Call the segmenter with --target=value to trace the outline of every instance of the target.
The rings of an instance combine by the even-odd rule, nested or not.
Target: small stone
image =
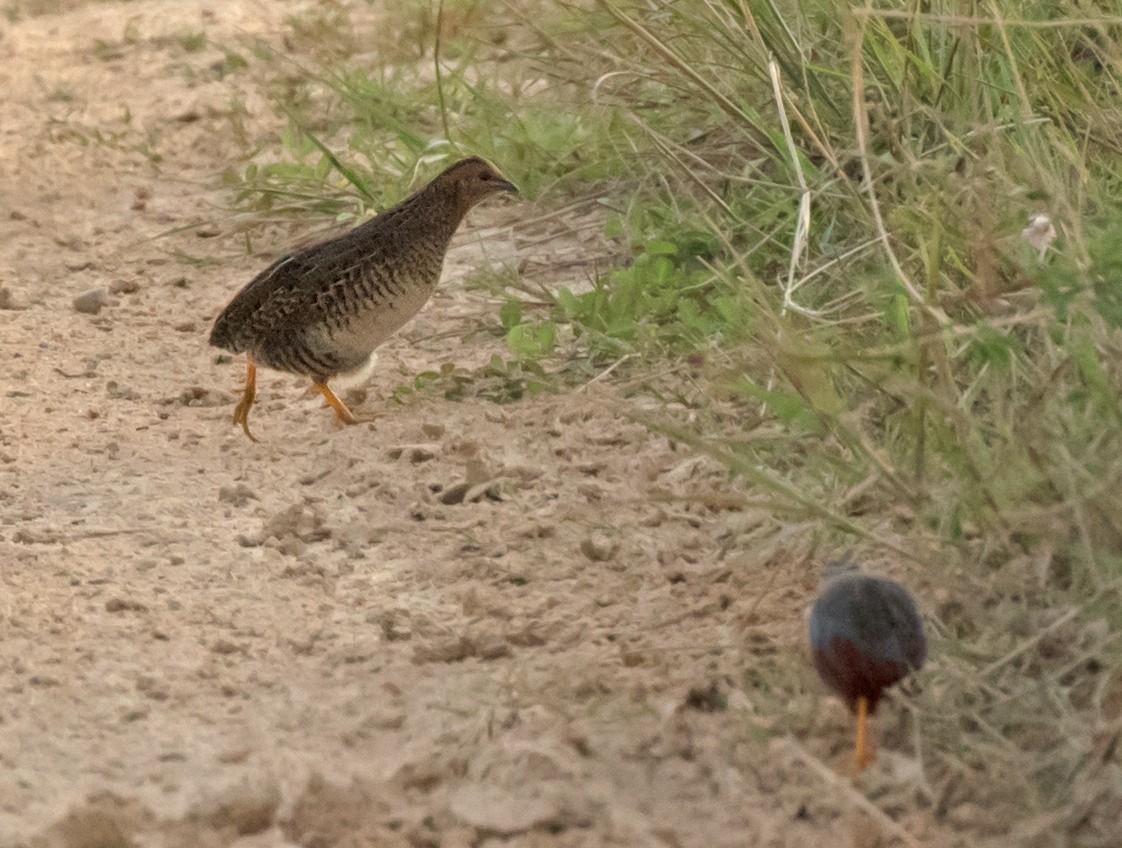
[[[411,463],[416,464],[422,463],[433,459],[437,453],[432,447],[424,445],[416,445],[411,447],[408,453],[408,458]]]
[[[65,848],[128,848],[135,843],[126,833],[125,827],[111,811],[91,807],[73,810],[51,828],[45,844],[61,846]]]
[[[497,634],[489,634],[476,639],[474,654],[481,659],[486,660],[498,659],[510,656],[512,651],[506,640]]]
[[[560,818],[560,811],[556,803],[546,799],[522,797],[478,785],[467,785],[454,791],[449,800],[449,808],[452,815],[485,834],[508,837],[550,824]]]
[[[86,292],[76,297],[72,302],[73,307],[76,312],[87,314],[98,314],[101,310],[108,302],[108,296],[105,288],[98,288]]]
[[[417,645],[414,650],[413,662],[419,665],[430,663],[448,663],[459,662],[469,658],[475,656],[475,645],[471,640],[463,636],[456,636],[442,639],[435,639],[425,644]]]
[[[240,747],[224,751],[219,753],[216,758],[219,763],[226,764],[239,764],[247,760],[252,753],[252,749],[248,747]]]
[[[595,562],[604,562],[613,558],[619,550],[619,543],[600,533],[594,533],[593,535],[584,539],[580,544],[580,550],[587,558]]]
[[[16,298],[12,291],[4,287],[0,287],[0,310],[9,310],[14,311],[23,310],[27,308],[26,304]]]
[[[242,836],[261,833],[271,827],[281,800],[279,788],[271,780],[259,785],[252,785],[247,781],[229,787],[203,802],[191,812],[191,819],[205,823],[214,830],[230,829]]]
[[[105,604],[106,611],[112,613],[116,613],[132,611],[137,612],[143,612],[148,609],[144,604],[120,597],[107,600]]]
[[[132,294],[140,291],[140,286],[138,282],[134,280],[117,280],[110,285],[110,294]]]
[[[598,502],[602,500],[604,495],[604,491],[599,485],[592,483],[579,483],[577,486],[577,492],[591,502]]]
[[[449,505],[454,505],[463,503],[465,496],[472,486],[465,481],[461,481],[446,488],[438,494],[438,499],[442,504]]]

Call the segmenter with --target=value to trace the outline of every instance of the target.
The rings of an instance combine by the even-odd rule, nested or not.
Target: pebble
[[[240,650],[237,645],[229,641],[220,639],[211,646],[211,650],[215,653],[222,655],[230,655],[236,653]]]
[[[0,310],[7,310],[16,311],[28,308],[22,301],[16,298],[12,291],[4,287],[0,287]]]
[[[247,760],[253,752],[253,749],[248,747],[237,747],[221,752],[216,756],[216,760],[220,763],[229,765],[232,764],[239,764]]]
[[[595,562],[604,562],[612,559],[619,550],[619,542],[611,539],[600,533],[596,533],[580,541],[580,550],[587,558]]]
[[[135,280],[118,280],[113,282],[110,288],[110,293],[115,294],[131,294],[140,291],[140,284]]]
[[[442,490],[438,496],[438,500],[443,504],[448,505],[453,505],[463,503],[466,494],[471,487],[466,481],[463,481],[452,485]]]
[[[59,848],[128,848],[134,844],[133,840],[126,834],[125,830],[112,812],[96,809],[79,809],[72,811],[51,828],[46,843]]]
[[[74,298],[72,304],[75,311],[84,314],[98,314],[101,310],[108,302],[108,296],[105,288],[97,288],[86,292]]]
[[[507,837],[548,825],[559,818],[560,811],[556,803],[546,799],[521,797],[498,790],[475,785],[466,785],[454,791],[449,800],[450,812],[457,818],[484,833]]]
[[[215,830],[230,828],[239,835],[249,835],[263,832],[272,826],[281,799],[279,788],[269,780],[252,786],[247,780],[229,787],[204,801],[192,811],[191,818],[205,823]]]
[[[106,601],[105,606],[106,611],[111,613],[132,612],[143,612],[147,611],[147,607],[142,603],[125,598],[115,597]]]

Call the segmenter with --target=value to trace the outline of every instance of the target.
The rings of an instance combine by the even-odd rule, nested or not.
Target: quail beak
[[[497,190],[514,194],[519,194],[517,187],[512,183],[504,179],[499,179],[494,182],[494,185]]]

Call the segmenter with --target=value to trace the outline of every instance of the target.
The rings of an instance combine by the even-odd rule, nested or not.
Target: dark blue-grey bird
[[[264,270],[239,292],[216,319],[209,344],[237,353],[247,353],[246,386],[232,418],[254,442],[247,420],[256,394],[256,365],[308,376],[335,412],[337,423],[352,424],[371,419],[354,415],[327,385],[336,376],[363,373],[372,359],[375,348],[405,324],[426,304],[436,287],[451,238],[469,210],[491,194],[517,191],[493,166],[476,156],[453,164],[405,200],[341,236],[290,254]]]
[[[903,586],[894,581],[861,573],[855,563],[846,558],[827,565],[823,590],[812,609],[809,625],[809,634],[814,665],[825,684],[842,698],[856,717],[856,764],[859,771],[865,769],[874,759],[866,734],[867,718],[874,712],[886,689],[923,665],[928,654],[923,622],[914,599]]]

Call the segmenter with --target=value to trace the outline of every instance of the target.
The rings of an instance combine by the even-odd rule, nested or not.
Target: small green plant
[[[225,77],[238,72],[244,70],[248,67],[248,61],[239,53],[229,48],[223,47],[223,59],[213,65],[212,67],[218,79],[224,79]]]
[[[70,86],[63,82],[58,82],[46,89],[45,95],[48,102],[68,104],[74,103],[77,97],[76,93]]]
[[[508,298],[500,310],[499,317],[505,333],[505,341],[514,358],[519,361],[533,361],[551,355],[554,351],[556,343],[557,325],[551,321],[523,321],[521,300],[514,298]]]
[[[125,54],[121,45],[98,38],[94,42],[93,52],[96,58],[102,61],[112,61],[120,58]]]
[[[632,263],[597,280],[591,291],[576,293],[564,288],[558,294],[557,319],[572,323],[576,337],[586,339],[592,353],[610,356],[656,348],[663,353],[677,353],[720,343],[737,310],[736,299],[725,290],[718,277],[703,263],[712,257],[714,242],[689,231],[675,234],[675,240],[654,239],[642,245]]]
[[[207,36],[204,30],[199,32],[187,33],[182,34],[178,39],[179,45],[184,52],[189,53],[194,53],[199,52],[207,46]]]

